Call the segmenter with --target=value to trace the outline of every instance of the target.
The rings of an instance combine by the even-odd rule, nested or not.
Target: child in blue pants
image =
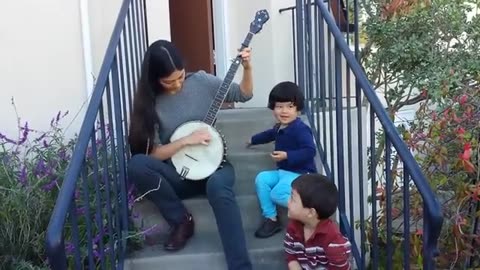
[[[255,233],[255,236],[259,238],[266,238],[271,236],[283,229],[277,216],[276,205],[287,207],[288,201],[291,194],[291,184],[296,178],[302,174],[311,173],[316,173],[317,171],[314,159],[316,152],[312,131],[298,116],[304,105],[304,97],[302,92],[295,83],[286,81],[278,84],[271,90],[269,97],[268,108],[272,110],[273,114],[278,123],[272,128],[252,136],[249,145],[254,145],[263,144],[275,141],[275,149],[271,154],[272,159],[277,163],[277,170],[263,171],[258,174],[255,181],[257,194],[260,204],[264,221]]]

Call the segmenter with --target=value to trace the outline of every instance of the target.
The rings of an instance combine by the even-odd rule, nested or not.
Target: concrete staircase
[[[274,125],[274,120],[271,111],[267,109],[234,109],[220,112],[217,122],[217,128],[225,135],[228,146],[228,159],[234,164],[236,175],[235,193],[242,215],[242,219],[247,243],[254,269],[260,269],[264,270],[273,269],[278,270],[287,269],[283,253],[283,239],[284,233],[279,233],[272,238],[264,239],[258,239],[253,236],[255,230],[260,224],[262,219],[255,191],[254,179],[257,173],[262,170],[275,168],[275,164],[268,155],[273,149],[273,144],[264,145],[246,149],[245,144],[252,134],[262,131]],[[183,201],[193,215],[196,223],[196,230],[194,236],[183,250],[174,253],[164,251],[161,244],[154,246],[147,247],[142,250],[129,254],[125,264],[125,269],[151,270],[166,269],[191,270],[227,270],[226,264],[214,216],[207,199],[203,197],[198,197]],[[141,215],[137,225],[146,228],[156,224],[162,228],[166,227],[165,222],[154,205],[145,200],[135,206],[134,211]],[[160,243],[165,239],[165,228],[153,238]],[[286,209],[278,209],[284,225],[286,224]]]

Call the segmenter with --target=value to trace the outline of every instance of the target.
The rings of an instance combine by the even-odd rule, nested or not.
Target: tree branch
[[[416,96],[416,97],[410,99],[404,100],[406,101],[399,102],[397,108],[400,108],[404,106],[413,105],[420,102],[424,100],[426,100],[427,97],[421,93]]]

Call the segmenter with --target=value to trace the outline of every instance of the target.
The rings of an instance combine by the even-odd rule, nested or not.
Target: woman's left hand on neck
[[[251,57],[251,48],[244,48],[243,50],[238,53],[242,57],[243,75],[242,79],[240,83],[240,88],[244,95],[248,96],[252,96],[253,94],[253,78],[252,74]]]

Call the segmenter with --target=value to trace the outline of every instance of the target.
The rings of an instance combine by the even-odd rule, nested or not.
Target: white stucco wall
[[[252,50],[252,60],[254,76],[254,97],[248,102],[244,104],[237,104],[237,107],[266,107],[268,98],[268,93],[275,84],[283,80],[293,80],[293,58],[291,57],[292,43],[290,17],[279,13],[278,10],[295,4],[295,0],[257,0],[246,5],[241,1],[229,1],[227,7],[228,11],[227,27],[229,50],[228,48],[229,58],[233,58],[238,48],[248,32],[250,23],[254,18],[255,12],[261,9],[265,9],[269,12],[270,20],[264,25],[263,30],[254,37],[251,44]],[[236,81],[241,80],[241,69],[237,74]]]
[[[14,137],[17,132],[16,117],[10,99],[14,97],[18,112],[23,121],[28,121],[31,128],[46,129],[50,123],[50,119],[56,115],[59,110],[70,110],[71,114],[65,122],[71,121],[74,112],[78,111],[86,97],[82,61],[82,56],[79,8],[76,1],[50,0],[46,1],[24,0],[17,1],[3,1],[0,11],[0,105],[0,131]]]
[[[82,29],[80,9],[80,0],[70,1],[49,0],[40,2],[31,0],[6,1],[0,12],[0,38],[2,46],[0,50],[0,112],[2,116],[0,120],[0,132],[13,136],[17,134],[16,117],[10,101],[11,97],[15,98],[18,112],[22,120],[29,121],[30,127],[42,130],[47,129],[51,119],[59,110],[71,112],[64,122],[67,126],[78,112],[76,119],[68,130],[69,134],[77,132],[82,121],[87,99],[87,90],[82,40]],[[229,57],[235,56],[236,51],[247,32],[257,10],[267,9],[270,15],[270,19],[259,34],[252,40],[255,92],[255,97],[246,104],[238,104],[239,107],[265,107],[270,89],[278,82],[284,80],[293,80],[293,59],[291,55],[292,44],[290,17],[285,14],[279,14],[278,9],[296,4],[294,0],[261,0],[245,5],[239,1],[228,1],[226,7],[228,15],[226,25],[227,40]],[[97,77],[122,0],[112,0],[98,1],[88,0],[92,73]],[[170,39],[170,33],[168,0],[147,0],[149,38],[151,43],[159,38]],[[236,80],[239,81],[241,72],[238,72]]]
[[[79,0],[70,1],[50,0],[45,1],[20,0],[4,2],[0,11],[0,116],[0,132],[16,139],[17,130],[16,117],[10,98],[14,97],[19,116],[24,121],[28,121],[31,128],[42,130],[48,129],[51,119],[60,110],[64,111],[69,110],[70,114],[63,123],[65,127],[73,121],[66,133],[70,135],[78,131],[83,118],[85,103],[87,99],[82,40],[82,31]],[[122,0],[106,0],[98,1],[88,0],[89,22],[90,26],[93,76],[97,77],[103,58]],[[150,40],[161,38],[170,38],[170,32],[168,10],[168,0],[147,0],[149,15],[149,30]],[[75,122],[73,116],[78,113]]]

